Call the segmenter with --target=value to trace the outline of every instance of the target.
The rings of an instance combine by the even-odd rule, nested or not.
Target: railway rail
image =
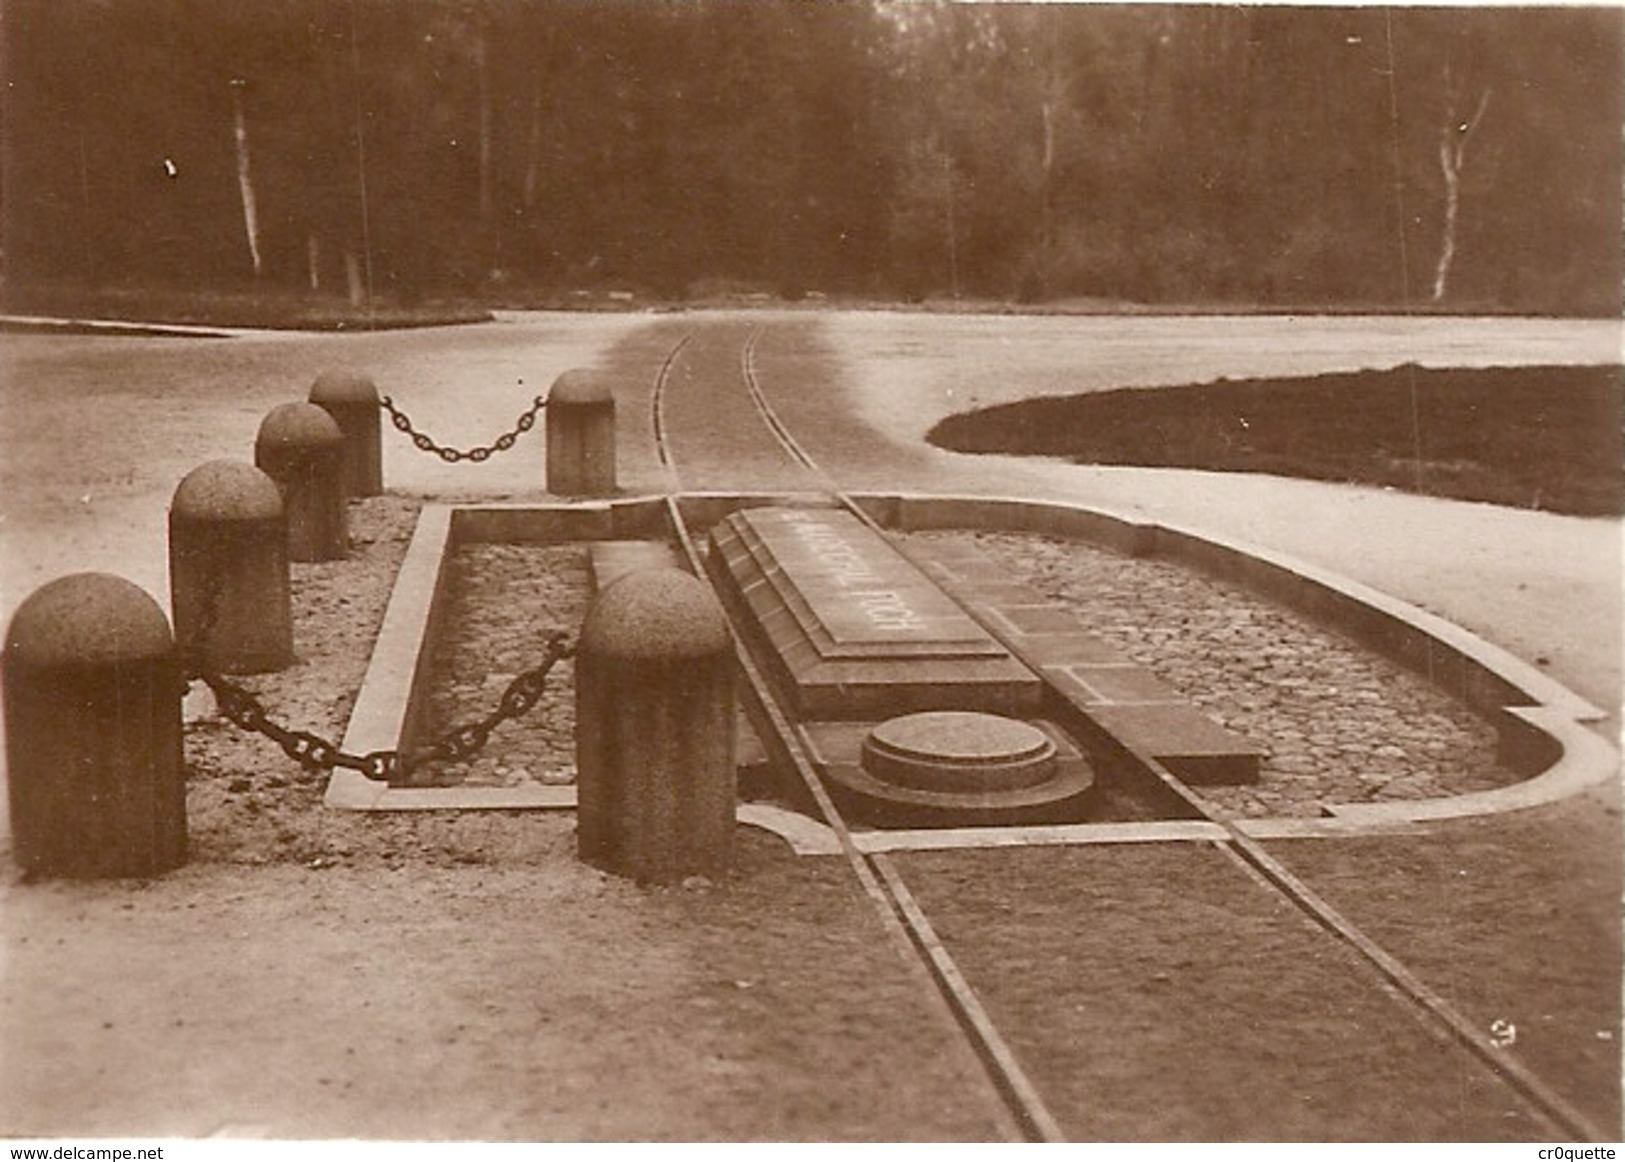
[[[932,982],[984,1067],[1026,1140],[1063,1141],[1065,1132],[935,930],[928,914],[887,854],[861,850],[819,777],[785,707],[779,703],[769,682],[736,635],[747,712],[777,762],[793,768],[898,949]],[[1465,1049],[1479,1067],[1503,1081],[1552,1133],[1566,1139],[1605,1142],[1615,1138],[1478,1027],[1403,962],[1372,939],[1225,814],[1151,758],[1141,761],[1194,815],[1223,829],[1226,837],[1207,843],[1233,862],[1259,890],[1283,901],[1366,965],[1370,987],[1403,1001],[1409,1017]],[[674,495],[667,498],[668,521],[695,575],[705,576],[701,552],[675,497],[684,476],[686,454],[677,445],[669,415],[674,406],[690,407],[714,416],[747,400],[753,422],[730,421],[732,434],[753,433],[755,456],[771,446],[787,468],[881,535],[893,539],[852,497],[843,492],[784,424],[763,386],[757,355],[763,327],[751,326],[739,347],[737,381],[705,384],[702,398],[673,401],[673,365],[696,345],[697,331],[686,332],[666,355],[653,384],[649,409],[659,460],[672,476]]]

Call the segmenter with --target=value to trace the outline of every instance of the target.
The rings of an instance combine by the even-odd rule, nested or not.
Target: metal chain
[[[490,444],[464,450],[441,445],[425,434],[415,429],[409,417],[395,405],[390,396],[381,397],[380,404],[389,414],[394,427],[409,436],[417,449],[437,455],[445,462],[452,463],[467,460],[478,463],[487,460],[493,453],[511,450],[520,435],[528,431],[534,426],[537,416],[547,403],[545,397],[536,395],[529,410],[518,417],[512,430],[499,436]]]
[[[368,779],[400,785],[419,767],[429,761],[464,761],[476,755],[485,745],[492,731],[503,722],[526,714],[542,696],[549,671],[559,661],[574,656],[575,649],[565,633],[557,632],[550,636],[541,663],[515,677],[505,690],[495,710],[477,722],[455,728],[427,746],[406,754],[393,750],[374,751],[364,755],[352,755],[309,731],[294,731],[275,723],[254,694],[217,674],[202,672],[197,675],[213,692],[221,713],[239,728],[268,737],[306,770],[314,773],[337,768],[356,770]]]

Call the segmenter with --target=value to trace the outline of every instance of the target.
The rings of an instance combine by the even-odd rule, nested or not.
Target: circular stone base
[[[841,814],[850,821],[881,828],[922,827],[1008,826],[1078,822],[1089,812],[1095,775],[1088,761],[1060,728],[1040,720],[1026,722],[978,712],[934,711],[902,716],[871,727],[840,723],[812,724],[810,737],[817,755],[817,769]]]
[[[877,725],[864,740],[860,757],[864,771],[885,784],[916,790],[986,794],[1035,787],[1052,779],[1056,771],[1058,748],[1045,732],[1027,723],[987,713],[963,711],[932,711],[900,716]]]

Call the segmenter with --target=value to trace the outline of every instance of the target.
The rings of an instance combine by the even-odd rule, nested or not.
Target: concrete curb
[[[418,738],[420,709],[429,679],[431,644],[439,625],[442,590],[452,543],[452,507],[444,505],[424,505],[397,575],[368,667],[341,744],[343,751],[360,756],[377,751],[409,749]],[[446,788],[399,789],[368,779],[356,770],[334,769],[324,798],[327,806],[353,810],[382,810],[461,805],[424,799]]]
[[[230,338],[237,334],[236,330],[184,324],[151,324],[112,320],[101,320],[5,315],[0,315],[0,332],[28,332],[69,333],[118,336],[209,338]]]

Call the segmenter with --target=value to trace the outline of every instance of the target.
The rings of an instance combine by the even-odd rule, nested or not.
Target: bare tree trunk
[[[309,285],[312,292],[319,292],[321,288],[321,251],[319,238],[315,232],[307,232],[307,266]]]
[[[1061,70],[1054,41],[1050,40],[1045,54],[1040,101],[1041,135],[1038,273],[1040,294],[1045,297],[1051,293],[1055,266],[1055,249],[1054,178],[1056,163],[1058,129],[1057,120],[1064,110],[1067,97],[1067,86]]]
[[[344,257],[348,296],[352,306],[366,305],[370,314],[372,304],[373,270],[370,211],[368,191],[365,128],[365,113],[362,99],[360,40],[357,33],[357,16],[354,0],[350,2],[349,13],[349,30],[351,95],[354,113],[355,155],[363,267],[350,244],[346,243]]]
[[[1040,241],[1039,260],[1043,295],[1049,293],[1054,255],[1053,197],[1053,174],[1055,158],[1055,103],[1050,92],[1045,93],[1041,106],[1042,129],[1043,133],[1041,167]],[[1050,80],[1053,87],[1053,75]]]
[[[262,259],[260,250],[256,203],[251,174],[248,138],[241,92],[247,83],[241,79],[234,79],[230,82],[233,99],[234,125],[238,180],[243,211],[246,237],[255,278],[259,278],[262,272]]]
[[[83,229],[80,237],[84,247],[83,264],[92,284],[99,285],[98,240],[97,219],[93,211],[89,162],[83,117],[81,112],[81,119],[77,129],[77,148]]]
[[[493,116],[488,57],[487,30],[483,24],[477,29],[474,50],[477,75],[479,110],[479,212],[482,224],[490,226],[494,203],[492,165],[493,149]]]
[[[956,302],[960,297],[956,212],[952,167],[949,155],[944,151],[942,156],[945,196],[945,207],[948,253],[950,272],[950,286],[952,297]]]
[[[1486,89],[1480,97],[1475,112],[1467,122],[1459,122],[1453,113],[1442,131],[1439,149],[1439,159],[1445,187],[1444,216],[1440,250],[1432,288],[1432,300],[1437,303],[1444,299],[1456,251],[1456,238],[1459,213],[1461,175],[1465,164],[1466,148],[1470,137],[1484,115],[1491,92]]]
[[[534,209],[537,193],[541,164],[541,148],[543,128],[543,99],[541,74],[539,69],[533,76],[533,86],[530,121],[527,139],[526,158],[523,186],[523,203],[527,211]]]
[[[368,301],[367,282],[363,275],[362,264],[354,250],[346,248],[344,255],[344,261],[347,284],[348,299],[352,306],[359,306]]]

